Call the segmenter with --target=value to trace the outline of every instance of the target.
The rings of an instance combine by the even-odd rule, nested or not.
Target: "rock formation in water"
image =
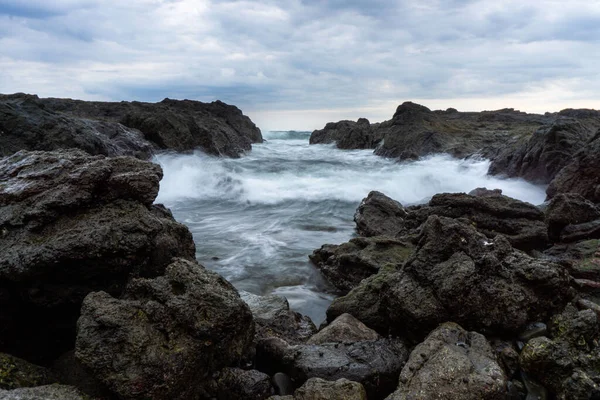
[[[105,155],[109,156],[128,155],[146,159],[156,150],[188,151],[199,149],[209,154],[236,157],[251,149],[251,144],[262,142],[261,132],[248,117],[243,115],[238,108],[219,101],[208,103],[186,100],[181,101],[166,99],[158,103],[124,102],[90,102],[66,99],[41,99],[34,95],[14,94],[0,96],[0,156],[10,155],[20,150],[53,150],[69,148],[79,148],[93,155]]]

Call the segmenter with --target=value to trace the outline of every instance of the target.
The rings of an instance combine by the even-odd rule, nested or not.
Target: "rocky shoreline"
[[[0,150],[0,258],[0,399],[482,399],[600,399],[600,140],[598,112],[578,110],[534,116],[510,110],[486,113],[433,112],[411,103],[401,105],[392,121],[372,125],[367,122],[328,124],[324,133],[313,133],[311,143],[333,141],[344,148],[377,148],[378,154],[403,159],[441,151],[460,156],[491,154],[498,173],[549,183],[547,204],[540,208],[502,195],[501,191],[479,188],[470,193],[440,193],[423,205],[406,207],[382,193],[370,192],[354,214],[358,236],[346,244],[322,246],[309,257],[340,294],[327,311],[327,322],[317,329],[310,319],[291,310],[285,298],[240,293],[224,279],[197,263],[191,233],[163,206],[154,203],[162,176],[161,167],[145,160],[157,148],[185,151],[199,148],[212,154],[236,157],[261,140],[260,131],[238,109],[224,104],[166,100],[154,105],[139,103],[93,103],[18,95],[0,96]],[[457,125],[474,126],[477,132],[457,129]],[[489,123],[504,127],[491,133]],[[499,145],[510,136],[510,145]]]

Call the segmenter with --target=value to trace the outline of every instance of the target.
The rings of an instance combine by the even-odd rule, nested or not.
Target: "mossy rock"
[[[0,389],[5,389],[9,390],[18,388],[38,386],[50,384],[57,381],[51,372],[45,368],[32,364],[24,360],[0,352]]]

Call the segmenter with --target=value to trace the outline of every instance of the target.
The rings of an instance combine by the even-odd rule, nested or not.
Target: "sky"
[[[309,130],[322,128],[327,121],[365,117],[373,122],[390,119],[399,103],[413,101],[434,109],[456,108],[466,112],[510,107],[530,112],[557,111],[567,107],[600,109],[600,0],[484,0],[369,0],[266,0],[262,1],[180,0],[0,0],[0,93],[26,92],[45,97],[67,97],[88,100],[119,101],[123,100],[158,101],[167,98],[212,101],[218,99],[241,108],[263,130]]]

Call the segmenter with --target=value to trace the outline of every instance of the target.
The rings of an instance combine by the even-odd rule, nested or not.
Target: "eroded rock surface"
[[[355,214],[354,219],[356,223],[358,233],[362,236],[370,237],[371,236],[396,236],[404,230],[403,222],[407,214],[402,205],[398,202],[377,191],[371,191],[368,195],[360,204]]]

